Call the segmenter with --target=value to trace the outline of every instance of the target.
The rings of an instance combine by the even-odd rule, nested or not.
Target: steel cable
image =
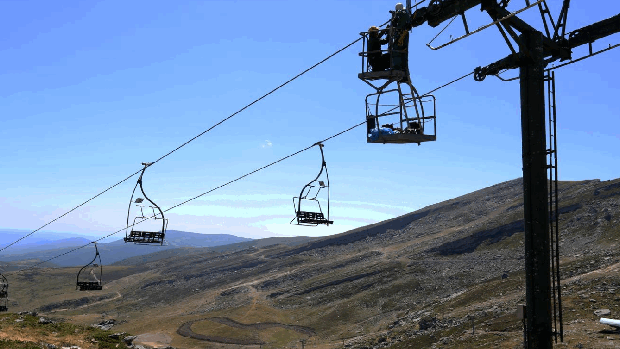
[[[156,163],[165,158],[196,139],[202,136],[231,118],[268,96],[272,94],[279,89],[300,77],[309,71],[313,69],[361,40],[361,38],[358,38],[325,58],[317,63],[298,74],[267,93],[251,102],[229,116],[221,120],[206,130],[197,135],[166,154],[157,159],[154,163]],[[51,221],[4,247],[0,249],[1,252],[28,237],[47,226],[69,214],[89,202],[100,196],[115,187],[121,184],[142,171],[140,169],[126,178],[111,186],[77,206]]]
[[[339,136],[360,126],[367,122],[363,121],[347,129],[333,135],[295,152],[279,159],[271,163],[254,170],[223,184],[213,188],[194,197],[172,206],[162,212],[167,212],[175,208],[197,199],[203,196],[240,180],[292,157],[310,149],[319,143],[323,143],[329,140]],[[19,271],[23,271],[34,268],[40,265],[88,246],[94,242],[98,242],[143,222],[158,216],[158,214],[144,219],[131,225],[125,227],[105,236],[88,243],[65,252],[41,262],[35,264]]]
[[[175,208],[183,205],[189,202],[199,198],[214,191],[229,185],[251,175],[301,153],[313,147],[318,143],[322,143],[337,137],[358,127],[366,123],[365,120],[357,124],[313,144],[277,160],[269,164],[247,173],[230,181],[218,186],[187,200],[168,208],[163,212],[167,212]],[[141,223],[147,220],[157,217],[157,214],[130,225],[129,225],[112,233],[81,246],[75,248],[41,262],[35,264],[29,267],[19,270],[20,271],[27,271],[52,260],[76,251],[85,247],[90,246],[91,243],[100,241]],[[422,95],[423,96],[429,94],[463,79],[474,73],[472,72],[453,80],[434,89]]]
[[[208,129],[202,132],[186,142],[182,144],[173,150],[157,159],[154,163],[156,163],[198,138],[240,113],[251,106],[256,103],[298,78],[319,65],[325,62],[334,56],[361,40],[361,37],[352,42],[328,56],[324,59],[290,79],[280,85],[257,99],[256,99],[242,108],[212,126]]]
[[[142,170],[138,170],[138,171],[132,174],[124,179],[113,185],[109,187],[103,191],[87,200],[81,204],[73,208],[65,213],[28,234],[24,236],[4,247],[0,251],[1,252],[5,250],[15,244],[28,237],[47,226],[60,219],[77,209],[115,187],[126,181],[130,178],[134,176]]]

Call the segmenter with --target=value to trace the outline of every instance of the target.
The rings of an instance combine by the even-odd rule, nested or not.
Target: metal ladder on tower
[[[553,71],[548,71],[544,78],[547,83],[548,118],[547,123],[548,138],[547,151],[547,165],[549,185],[548,192],[550,245],[550,253],[553,305],[554,330],[553,332],[556,344],[559,336],[562,343],[563,341],[563,332],[562,309],[559,258],[559,242],[558,177],[557,142],[556,133],[557,135],[556,118],[557,113],[556,106],[555,81],[555,75]]]

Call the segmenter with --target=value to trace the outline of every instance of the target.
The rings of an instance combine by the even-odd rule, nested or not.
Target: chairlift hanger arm
[[[89,265],[93,264],[93,262],[95,262],[98,256],[101,261],[100,255],[97,248],[96,243],[95,245],[96,253],[93,259],[94,260],[92,260],[81,269],[80,271],[81,273],[81,270],[85,268]],[[78,274],[79,276],[79,273]]]
[[[161,216],[162,222],[162,232],[166,231],[165,230],[165,219],[164,214],[160,207],[149,198],[148,197],[145,193],[143,187],[143,181],[142,181],[144,173],[147,167],[148,167],[153,163],[142,163],[144,166],[142,172],[138,181],[139,186],[142,194],[147,201],[152,204],[153,207],[157,208]]]
[[[308,188],[308,195],[313,182],[316,182],[323,172],[323,170],[327,171],[323,148],[323,144],[319,142],[314,145],[318,145],[321,152],[322,161],[321,168],[319,172],[315,178],[303,187],[300,193],[297,207],[298,205],[297,211],[301,211],[301,200],[307,198],[307,193],[305,197],[304,195],[304,191]],[[327,187],[329,187],[329,177],[327,177],[327,183],[328,181]],[[318,191],[317,194],[318,196]]]
[[[319,142],[314,145],[318,145],[321,153],[321,162],[322,160],[321,168],[315,179],[310,182],[309,182],[307,186],[310,186],[313,182],[317,181],[323,172],[324,168],[326,171],[326,164],[324,156],[323,146],[325,146],[321,143]]]
[[[129,227],[129,220],[131,208],[131,206],[133,202],[133,198],[136,190],[138,186],[141,181],[143,173],[144,173],[144,169],[143,169],[138,180],[138,181],[134,187],[132,194],[129,201],[128,210],[127,216],[126,227]]]

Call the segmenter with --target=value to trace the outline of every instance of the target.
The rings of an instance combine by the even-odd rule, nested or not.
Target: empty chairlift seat
[[[76,290],[83,291],[102,290],[102,268],[101,259],[96,242],[95,245],[95,250],[96,254],[92,261],[80,269],[77,275],[76,286]]]
[[[128,231],[124,239],[125,242],[140,244],[158,244],[163,245],[168,222],[164,215],[163,210],[150,199],[146,195],[143,188],[143,176],[146,169],[154,163],[142,163],[143,167],[142,171],[130,198],[126,223]],[[140,230],[136,228],[136,225],[153,218],[156,221],[161,220],[161,230]],[[138,185],[144,198],[139,197],[133,200]],[[151,209],[152,215],[147,217],[144,212],[144,208]],[[135,213],[132,215],[132,206]],[[149,204],[143,204],[146,200]],[[132,224],[130,227],[130,220]],[[133,216],[133,220],[130,219]]]
[[[317,143],[321,152],[322,160],[321,169],[315,178],[303,187],[299,195],[293,198],[293,203],[295,212],[295,216],[290,223],[296,222],[297,225],[308,225],[312,226],[323,225],[329,225],[334,223],[329,218],[329,177],[323,151],[323,143]],[[327,216],[324,215],[320,202],[320,198],[326,195],[327,207]],[[324,176],[324,180],[319,180],[322,176]],[[314,211],[307,210],[314,207]]]

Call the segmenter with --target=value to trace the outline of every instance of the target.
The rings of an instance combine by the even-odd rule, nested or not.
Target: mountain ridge
[[[210,247],[235,243],[252,241],[253,239],[238,237],[226,234],[205,234],[171,230],[167,230],[164,246],[150,246],[126,243],[121,239],[107,243],[97,243],[98,249],[102,257],[102,264],[107,265],[129,258],[148,254],[158,251],[187,247],[197,248]],[[76,248],[89,244],[92,240],[84,238],[71,238],[58,240],[45,244],[45,240],[40,240],[37,244],[16,246],[6,251],[11,252],[17,249],[18,253],[0,253],[0,261],[7,262],[17,262],[25,260],[38,260],[43,261],[54,257]],[[53,260],[50,265],[65,267],[83,265],[91,261],[94,255],[94,248],[85,247],[66,256],[59,257]],[[25,248],[30,250],[24,252]]]

